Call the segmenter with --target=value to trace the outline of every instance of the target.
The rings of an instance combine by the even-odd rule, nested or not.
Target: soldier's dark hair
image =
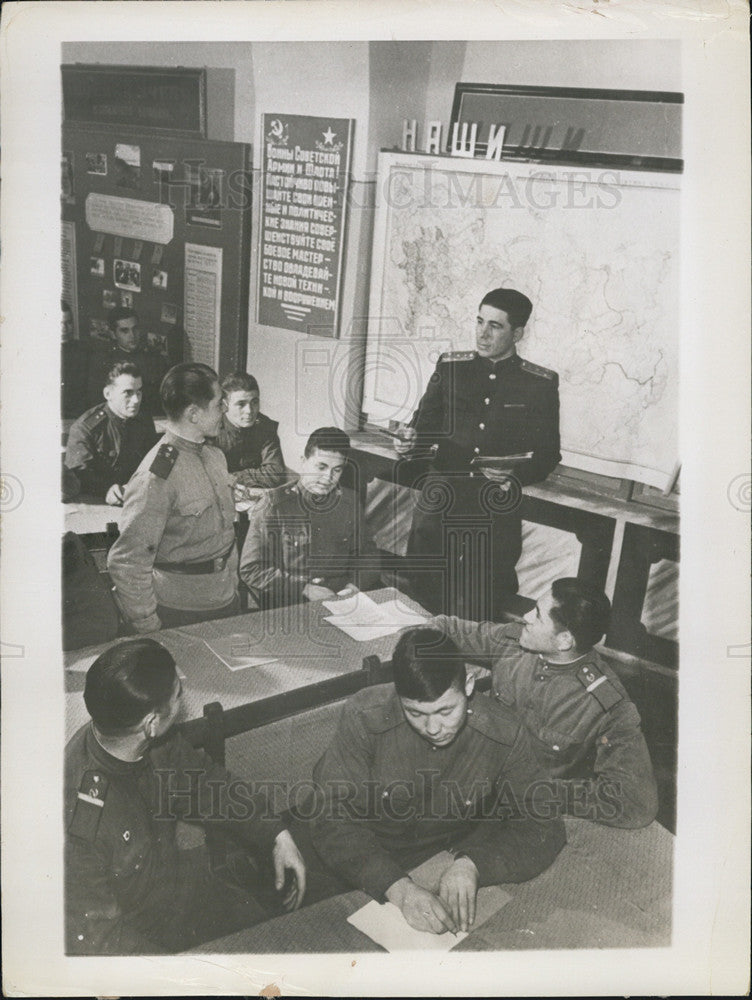
[[[417,627],[406,630],[400,637],[392,655],[392,666],[395,689],[400,697],[423,702],[434,702],[452,687],[463,692],[466,680],[466,669],[464,660],[452,639],[436,628]]]
[[[552,619],[571,633],[579,651],[586,651],[599,642],[608,629],[612,605],[604,592],[575,578],[560,578],[552,584],[551,591],[554,602],[550,612]]]
[[[215,386],[218,381],[218,376],[210,367],[201,363],[187,362],[176,365],[169,370],[161,383],[160,392],[161,399],[166,416],[174,420],[179,419],[190,405],[195,404],[203,409],[209,404],[214,396]]]
[[[308,459],[315,449],[340,454],[345,458],[349,457],[350,447],[350,440],[347,434],[337,427],[323,427],[315,430],[309,437],[304,450],[304,457]]]
[[[140,368],[135,364],[131,362],[118,362],[112,366],[107,375],[105,386],[113,384],[118,377],[122,375],[129,375],[135,378],[143,378],[142,373]]]
[[[127,307],[116,307],[109,312],[107,316],[107,323],[112,332],[116,329],[118,322],[135,317],[137,318],[137,314],[133,308]]]
[[[167,649],[152,638],[139,638],[121,642],[110,647],[95,660],[87,672],[84,693],[85,705],[96,727],[105,735],[117,735],[130,731],[151,711],[163,711],[167,706],[173,693],[176,678],[175,661]]]
[[[259,386],[255,377],[248,373],[241,371],[236,371],[225,376],[221,383],[222,392],[226,395],[237,391],[250,392],[259,391]]]
[[[480,306],[488,305],[496,309],[506,312],[511,326],[515,329],[526,325],[532,311],[532,303],[529,298],[515,289],[507,288],[498,288],[488,292],[481,301]]]

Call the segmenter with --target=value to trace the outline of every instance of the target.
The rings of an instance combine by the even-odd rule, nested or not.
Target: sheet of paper
[[[389,952],[416,950],[427,950],[448,951],[469,935],[465,932],[436,934],[416,930],[408,924],[399,908],[391,903],[381,904],[373,900],[347,918],[349,922]],[[495,913],[513,897],[499,886],[489,886],[479,890],[476,901],[476,917],[473,930]]]
[[[410,625],[419,625],[425,622],[425,616],[412,611],[394,599],[380,604],[375,603],[365,594],[359,593],[341,601],[323,602],[326,607],[335,613],[325,619],[357,641],[365,641],[386,636]]]
[[[238,633],[210,640],[204,639],[205,644],[230,670],[234,671],[276,662],[277,657],[268,655],[258,648],[257,640],[249,634]]]

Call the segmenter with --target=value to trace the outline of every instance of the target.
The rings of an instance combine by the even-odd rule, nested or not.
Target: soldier
[[[130,362],[118,362],[110,369],[103,391],[105,402],[91,408],[74,422],[69,431],[65,460],[65,466],[76,475],[83,492],[115,506],[122,505],[125,485],[144,457],[159,439],[152,418],[141,413],[142,381],[140,369]]]
[[[305,865],[291,836],[271,810],[266,796],[235,780],[171,728],[180,707],[181,685],[171,653],[152,639],[140,638],[113,645],[96,659],[87,672],[84,698],[91,720],[72,737],[65,748],[66,874],[66,941],[68,954],[141,954],[179,951],[271,916],[258,900],[266,872],[273,883],[272,908],[297,909],[305,891]],[[253,887],[222,880],[210,871],[206,850],[180,851],[175,840],[177,819],[201,823],[228,834],[255,856]],[[281,896],[286,868],[292,874],[285,895]]]
[[[640,717],[615,673],[592,646],[601,640],[608,626],[611,605],[606,595],[574,578],[559,579],[524,619],[524,626],[469,622],[441,615],[430,622],[455,641],[463,654],[493,657],[493,692],[498,701],[515,712],[528,731],[541,769],[551,778],[551,790],[560,810],[610,826],[632,828],[647,826],[656,816],[658,806],[656,785],[649,754],[640,726]]]
[[[109,312],[107,319],[113,343],[100,345],[92,353],[89,367],[88,390],[89,406],[98,402],[106,374],[115,363],[127,361],[138,365],[142,373],[144,390],[143,397],[143,411],[150,416],[161,412],[160,384],[169,366],[168,362],[160,353],[143,349],[138,317],[132,308],[118,307]]]
[[[225,454],[229,471],[233,476],[235,485],[244,488],[241,493],[259,498],[258,490],[272,488],[282,485],[286,480],[286,470],[277,430],[278,424],[259,412],[260,396],[257,380],[251,375],[244,372],[235,372],[225,377],[221,385],[225,400],[225,410],[216,443]]]
[[[230,478],[223,453],[205,439],[216,436],[223,410],[222,394],[215,371],[203,364],[185,363],[171,368],[162,384],[162,401],[167,418],[167,430],[161,442],[151,449],[126,487],[120,534],[109,551],[108,567],[121,611],[137,632],[146,632],[231,615],[239,610],[234,522],[235,515]]]
[[[473,921],[478,886],[527,881],[550,865],[566,840],[561,819],[539,818],[528,808],[538,774],[526,732],[503,706],[486,697],[473,697],[474,682],[454,644],[434,628],[408,629],[400,636],[392,657],[394,683],[362,689],[344,706],[335,738],[314,769],[314,782],[321,797],[310,825],[311,840],[322,862],[342,879],[382,902],[388,900],[400,908],[407,922],[416,929],[433,932],[468,930]],[[408,874],[411,869],[444,849],[454,855],[433,892],[418,886]]]
[[[501,288],[487,293],[480,305],[476,330],[476,351],[443,353],[410,425],[402,428],[394,442],[397,453],[406,457],[417,447],[437,447],[413,520],[407,552],[411,587],[417,599],[432,611],[451,611],[467,618],[502,617],[505,599],[518,590],[515,566],[521,552],[520,487],[543,480],[560,461],[558,383],[557,374],[518,357],[515,344],[522,338],[532,307],[531,301],[517,290]],[[518,464],[482,464],[481,459],[530,454]],[[469,533],[490,535],[488,551],[483,562],[481,542],[468,546]],[[453,521],[457,530],[458,545],[447,537]],[[431,564],[440,559],[440,569]]]
[[[349,455],[350,443],[348,436],[339,428],[327,427],[313,431],[306,444],[300,478],[296,482],[269,492],[249,514],[249,525],[240,560],[240,576],[259,605],[265,607],[299,603],[304,600],[321,600],[381,585],[377,552],[365,524],[365,517],[357,493],[338,484]]]

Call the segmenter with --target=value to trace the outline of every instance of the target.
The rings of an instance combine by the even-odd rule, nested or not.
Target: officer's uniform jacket
[[[162,439],[145,457],[126,488],[119,536],[109,551],[108,568],[121,610],[139,633],[158,630],[157,604],[176,609],[194,611],[213,611],[230,605],[237,591],[237,551],[235,547],[234,522],[235,515],[230,476],[223,453],[212,444],[187,441],[168,430]],[[212,571],[193,574],[186,571],[196,564],[204,568],[213,561]]]
[[[143,386],[142,411],[150,415],[161,413],[160,384],[170,366],[168,360],[162,355],[156,352],[139,349],[132,352],[125,352],[114,342],[95,346],[91,351],[89,363],[87,395],[91,406],[101,398],[103,388],[107,380],[108,373],[115,364],[127,362],[135,364],[141,371]]]
[[[267,798],[246,786],[234,792],[227,772],[173,730],[154,744],[138,762],[126,762],[113,757],[98,742],[89,723],[72,736],[65,749],[66,895],[66,950],[72,954],[149,953],[160,951],[164,932],[183,917],[182,909],[190,901],[197,878],[194,854],[178,850],[175,826],[179,818],[220,827],[249,849],[269,854],[283,825],[271,812]]]
[[[125,485],[144,457],[159,439],[152,418],[140,412],[133,418],[126,419],[116,416],[105,402],[90,409],[76,420],[70,428],[66,449],[65,464],[76,476],[84,493],[103,498],[113,484]]]
[[[301,602],[306,584],[316,581],[336,593],[351,582],[366,590],[380,585],[376,550],[365,523],[365,516],[356,494],[348,488],[337,487],[325,497],[319,498],[302,489],[298,481],[268,492],[249,514],[249,526],[240,559],[240,576],[258,602],[268,606]]]
[[[567,812],[615,827],[635,828],[648,825],[658,812],[657,791],[650,756],[640,726],[640,716],[613,670],[594,649],[570,664],[547,663],[539,654],[522,650],[517,641],[522,626],[467,622],[453,617],[440,616],[432,621],[454,640],[463,654],[493,657],[492,682],[494,698],[514,712],[529,733],[534,753],[542,770],[552,779],[552,793]]]
[[[237,428],[223,415],[221,428],[215,443],[225,454],[229,471],[233,474],[235,483],[251,487],[274,488],[283,484],[286,480],[286,471],[280,443],[277,431],[278,423],[260,413],[251,428]]]
[[[469,471],[474,456],[501,456],[533,451],[532,460],[513,469],[522,486],[541,481],[552,471],[560,460],[558,377],[555,372],[527,361],[515,354],[504,360],[493,362],[472,351],[446,353],[441,356],[412,421],[418,433],[417,447],[421,448],[436,444],[435,466],[437,470]]]
[[[393,685],[382,685],[361,690],[344,706],[335,738],[314,769],[314,781],[324,799],[317,809],[310,829],[319,856],[339,876],[381,901],[392,883],[406,876],[410,869],[442,849],[469,856],[479,871],[479,885],[525,881],[549,866],[565,841],[562,821],[539,820],[525,814],[525,801],[538,772],[524,731],[506,710],[486,697],[472,697],[465,726],[448,747],[433,747],[408,724]]]

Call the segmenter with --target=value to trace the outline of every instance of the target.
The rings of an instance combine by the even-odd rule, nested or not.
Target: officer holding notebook
[[[431,453],[430,473],[415,484],[423,487],[414,515],[408,546],[410,588],[417,599],[432,611],[459,614],[469,619],[500,618],[506,597],[517,592],[516,564],[521,552],[521,521],[519,513],[522,486],[544,480],[560,461],[558,374],[523,359],[515,352],[533,308],[529,298],[512,288],[498,288],[487,293],[480,303],[476,328],[476,350],[442,354],[410,424],[401,428],[394,440],[395,451],[405,457]]]

